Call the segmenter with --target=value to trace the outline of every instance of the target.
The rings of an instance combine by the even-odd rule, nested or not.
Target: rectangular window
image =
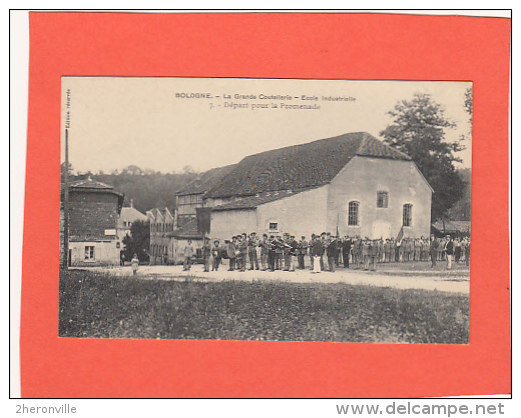
[[[85,261],[94,261],[94,246],[85,246]]]
[[[269,230],[273,231],[277,231],[278,229],[278,223],[274,222],[270,222],[269,225]]]
[[[405,204],[403,207],[403,225],[404,227],[408,227],[412,226],[412,204]]]
[[[378,191],[377,194],[377,208],[387,208],[388,206],[388,192],[384,191]]]

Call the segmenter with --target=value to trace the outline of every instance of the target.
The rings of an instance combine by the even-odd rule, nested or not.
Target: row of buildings
[[[237,164],[213,169],[203,173],[177,193],[177,208],[154,208],[141,215],[150,221],[150,264],[173,264],[182,261],[182,252],[188,240],[192,240],[197,248],[202,245],[202,235],[198,230],[197,209],[205,208],[210,211],[210,226],[209,237],[223,241],[243,232],[274,235],[286,232],[299,237],[327,231],[341,235],[381,238],[430,236],[431,228],[431,202],[433,190],[410,157],[364,132],[348,134],[268,151],[246,157]],[[119,263],[124,219],[123,196],[108,185],[87,180],[71,186],[70,258],[73,265]]]

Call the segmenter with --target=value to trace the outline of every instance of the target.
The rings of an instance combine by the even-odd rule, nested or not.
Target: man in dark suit
[[[335,269],[336,261],[338,250],[338,243],[336,239],[336,237],[329,237],[326,242],[326,251],[328,262],[329,271],[334,273]]]
[[[346,236],[342,242],[342,255],[344,266],[345,268],[349,268],[349,259],[352,245],[352,241],[349,236]]]
[[[302,236],[300,241],[298,244],[298,268],[301,269],[305,269],[305,256],[307,255],[308,251],[308,243],[305,238],[305,236]]]
[[[229,260],[229,270],[227,271],[231,271],[235,270],[236,265],[237,251],[237,238],[235,235],[233,238],[232,236],[232,241],[228,243],[227,253]]]

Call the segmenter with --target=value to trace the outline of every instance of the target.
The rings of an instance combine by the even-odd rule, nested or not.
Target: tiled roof
[[[181,227],[168,234],[170,236],[177,238],[202,238],[202,234],[199,233],[197,229],[197,223],[196,218],[188,222]]]
[[[469,221],[461,221],[445,220],[445,232],[469,232],[471,226]],[[440,220],[436,221],[433,225],[438,231],[442,232],[444,231],[443,222]]]
[[[410,160],[409,156],[385,144],[369,134],[364,132],[357,132],[320,140],[305,144],[292,146],[268,151],[246,157],[240,162],[235,167],[223,180],[207,193],[207,197],[220,198],[236,196],[251,196],[266,192],[285,190],[303,190],[322,186],[329,183],[352,158],[358,155],[372,157],[402,160]]]
[[[233,202],[220,205],[212,207],[212,211],[240,210],[253,209],[260,205],[284,198],[300,193],[306,189],[296,191],[290,190],[284,190],[271,192],[267,192],[252,196],[247,196],[236,198]]]
[[[179,190],[176,194],[179,195],[188,195],[205,193],[217,185],[227,175],[236,167],[236,163],[232,165],[230,165],[209,170],[201,174],[195,179]]]
[[[69,184],[69,191],[75,190],[94,191],[107,191],[112,192],[117,194],[121,194],[123,193],[116,192],[113,186],[94,180],[90,178],[75,181]]]
[[[110,193],[116,195],[118,198],[118,212],[121,211],[124,199],[124,194],[115,190],[114,187],[98,181],[93,180],[89,177],[90,178],[75,181],[69,184],[69,193],[77,192],[90,193]],[[65,190],[65,186],[62,182],[61,187],[61,200],[65,199],[64,198]]]

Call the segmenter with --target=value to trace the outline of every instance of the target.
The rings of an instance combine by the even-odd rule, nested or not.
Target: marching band
[[[452,261],[458,264],[463,261],[468,267],[470,260],[470,241],[468,237],[454,239],[449,236],[442,238],[428,238],[374,239],[347,236],[343,238],[324,232],[319,235],[313,234],[309,242],[304,235],[297,241],[296,237],[287,233],[269,236],[265,234],[259,239],[255,232],[249,234],[243,233],[221,243],[219,240],[212,241],[205,237],[201,252],[205,271],[217,271],[226,259],[229,271],[259,270],[272,272],[278,270],[293,272],[298,269],[302,270],[310,268],[313,273],[324,271],[334,272],[339,266],[368,270],[376,270],[378,263],[393,263],[431,261],[433,268],[437,261],[447,261],[447,267],[452,269]],[[185,270],[189,270],[195,251],[190,241],[185,250]]]

